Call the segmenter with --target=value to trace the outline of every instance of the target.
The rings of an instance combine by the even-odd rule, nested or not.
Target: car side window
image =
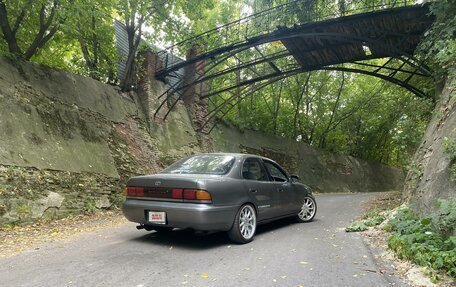
[[[265,161],[264,163],[270,175],[272,176],[274,182],[275,181],[280,182],[284,182],[288,181],[288,176],[282,171],[280,167],[273,163],[268,161]]]
[[[242,169],[242,176],[244,179],[251,180],[265,181],[269,181],[269,178],[267,173],[262,163],[259,159],[253,158],[249,158],[244,161]]]

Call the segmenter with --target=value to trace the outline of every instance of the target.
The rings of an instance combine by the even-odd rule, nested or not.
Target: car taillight
[[[198,200],[211,201],[212,199],[210,193],[204,190],[197,190],[196,193],[196,199]]]
[[[152,199],[157,198],[162,200],[171,199],[186,202],[186,201],[195,202],[201,201],[202,202],[207,203],[212,201],[211,195],[208,191],[197,189],[193,189],[171,188],[173,189],[162,188],[158,190],[153,188],[135,187],[126,187],[124,194],[130,197],[144,197]]]
[[[193,189],[183,189],[183,192],[182,197],[184,200],[185,201],[198,201],[211,202],[212,200],[212,198],[209,192],[205,190]]]
[[[204,190],[192,189],[184,189],[183,198],[184,200],[201,201],[211,201],[212,199],[210,193]]]
[[[186,200],[196,200],[196,191],[198,190],[190,189],[185,189],[184,191],[183,198]]]
[[[132,196],[143,197],[144,195],[144,188],[142,187],[127,187],[126,190],[126,195],[128,196]]]
[[[175,199],[183,199],[183,189],[173,189],[171,190],[172,194],[172,198]]]

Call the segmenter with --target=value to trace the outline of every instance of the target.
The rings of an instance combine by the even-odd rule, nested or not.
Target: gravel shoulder
[[[29,225],[8,227],[0,228],[0,258],[5,258],[14,256],[26,251],[33,250],[39,250],[43,245],[62,242],[68,242],[76,239],[80,236],[94,231],[98,229],[118,227],[123,225],[128,222],[123,216],[120,210],[109,210],[91,214],[80,215],[52,221],[44,221]]]

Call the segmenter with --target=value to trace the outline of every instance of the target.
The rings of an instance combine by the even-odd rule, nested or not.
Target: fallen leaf
[[[210,276],[206,273],[201,274],[199,275],[204,278],[208,278]]]
[[[302,261],[299,263],[305,265],[310,264],[308,262]]]
[[[286,279],[288,277],[286,275],[282,275],[281,277],[280,275],[281,279]]]

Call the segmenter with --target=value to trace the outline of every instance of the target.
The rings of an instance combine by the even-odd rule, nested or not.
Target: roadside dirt
[[[27,250],[40,249],[41,244],[72,239],[81,234],[93,231],[99,228],[112,227],[119,226],[127,222],[119,210],[113,211],[103,211],[92,214],[80,215],[53,221],[49,221],[39,222],[31,225],[7,227],[0,228],[0,257],[10,257]]]

